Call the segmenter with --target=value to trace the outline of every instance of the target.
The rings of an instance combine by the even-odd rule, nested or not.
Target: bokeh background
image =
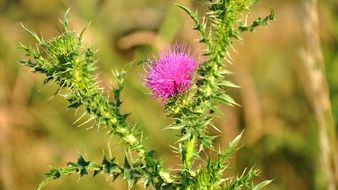
[[[99,60],[97,66],[101,85],[109,95],[109,89],[113,84],[111,70],[121,69],[123,65],[131,61],[145,59],[168,45],[178,42],[189,43],[197,55],[201,53],[203,46],[196,43],[197,33],[192,30],[192,24],[188,17],[173,4],[177,2],[198,10],[202,15],[205,10],[203,2],[195,0],[53,0],[0,0],[0,190],[22,190],[35,189],[50,165],[58,167],[65,166],[67,161],[75,161],[79,152],[95,162],[100,162],[102,152],[109,152],[109,148],[118,157],[123,157],[123,148],[118,148],[119,144],[114,139],[107,145],[105,130],[85,130],[90,124],[78,128],[73,123],[80,115],[66,109],[67,102],[59,96],[53,96],[57,88],[53,85],[42,86],[43,75],[33,74],[29,69],[19,65],[17,61],[23,58],[17,47],[20,42],[34,45],[34,41],[20,26],[20,22],[47,39],[61,32],[60,22],[66,9],[71,7],[71,27],[78,32],[91,21],[85,35],[84,43],[98,50],[96,56]],[[242,106],[238,107],[221,107],[226,118],[216,120],[216,125],[223,133],[216,139],[218,146],[223,147],[245,128],[245,135],[241,142],[242,148],[234,155],[228,174],[237,174],[247,167],[256,166],[262,170],[260,179],[274,179],[273,183],[266,189],[287,190],[326,189],[328,183],[336,183],[326,181],[327,167],[321,158],[332,150],[337,151],[332,143],[337,133],[338,99],[338,0],[318,1],[319,27],[311,28],[314,18],[307,14],[305,0],[262,0],[254,8],[249,18],[267,15],[269,8],[275,8],[277,19],[267,27],[261,27],[254,33],[245,33],[242,37],[244,41],[234,43],[236,51],[230,51],[234,64],[228,67],[234,72],[228,79],[242,87],[226,91]],[[175,132],[163,130],[171,121],[164,116],[160,102],[151,98],[148,91],[142,84],[141,77],[145,69],[141,66],[135,65],[127,75],[127,87],[123,94],[125,111],[132,112],[131,120],[144,130],[144,135],[148,137],[148,146],[154,148],[168,167],[177,167],[177,159],[168,145],[175,145]],[[78,176],[69,176],[51,184],[46,189],[80,190],[107,189],[127,189],[126,184],[120,179],[113,183],[103,176],[78,178]],[[323,72],[311,73],[307,63],[311,61],[311,57],[315,57],[318,72],[322,68]],[[321,46],[311,43],[318,34],[320,38]],[[322,52],[323,62],[313,54]],[[319,136],[329,130],[327,137]],[[138,185],[133,189],[142,189],[142,185]]]

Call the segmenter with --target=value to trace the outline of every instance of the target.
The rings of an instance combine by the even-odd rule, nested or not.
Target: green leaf
[[[244,131],[242,131],[239,135],[235,137],[236,138],[232,140],[228,145],[225,150],[226,151],[223,151],[222,155],[225,156],[227,156],[233,153],[238,145],[239,142],[242,137]]]
[[[57,179],[61,177],[61,173],[60,170],[59,170],[55,168],[51,167],[49,172],[45,174],[47,178],[43,181],[41,182],[37,188],[37,190],[40,190],[52,181]]]
[[[78,167],[78,171],[81,177],[88,174],[86,167],[87,169],[87,167],[90,163],[90,161],[85,161],[83,157],[80,155],[77,162]]]
[[[215,98],[222,103],[226,105],[231,105],[229,106],[235,105],[239,106],[240,105],[236,103],[234,99],[230,96],[226,94],[218,94],[220,95],[216,95]]]
[[[21,23],[20,22],[21,27],[29,34],[36,39],[39,43],[40,45],[42,42],[42,41],[39,36],[35,33],[31,31],[27,28]]]
[[[48,178],[46,179],[40,183],[36,190],[41,190],[52,181],[55,179],[52,178]]]
[[[63,24],[66,32],[70,31],[69,30],[69,18],[70,8],[68,8],[65,13],[64,16]]]
[[[177,3],[174,4],[183,10],[190,16],[195,18],[197,16],[195,15],[194,15],[190,9],[184,6]]]
[[[259,190],[266,186],[270,184],[273,180],[266,180],[254,186],[255,187],[251,190]]]
[[[184,135],[179,139],[178,138],[177,142],[181,142],[186,140],[190,138],[192,136],[190,135],[192,134],[188,133]]]
[[[221,81],[219,84],[219,86],[222,86],[235,88],[239,88],[241,87],[229,81]]]

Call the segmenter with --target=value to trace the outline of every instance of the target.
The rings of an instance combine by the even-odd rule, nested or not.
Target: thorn
[[[224,57],[224,58],[229,64],[233,65],[233,62],[230,60],[226,58],[228,57]]]
[[[32,35],[40,44],[42,42],[40,38],[37,36],[37,34],[31,31],[27,28],[21,23],[20,22],[21,27],[29,34]]]
[[[88,123],[94,119],[96,118],[93,116],[91,116],[88,120],[76,127],[80,127]]]
[[[87,113],[88,112],[83,112],[83,114],[75,121],[74,121],[72,125],[73,125],[80,121]]]

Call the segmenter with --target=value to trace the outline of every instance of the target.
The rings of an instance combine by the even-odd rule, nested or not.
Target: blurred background
[[[223,132],[216,140],[217,146],[224,147],[233,138],[245,129],[245,135],[241,142],[242,147],[233,158],[228,174],[237,174],[247,167],[256,166],[262,170],[259,180],[274,179],[273,183],[265,189],[284,190],[327,189],[328,185],[336,185],[333,179],[338,177],[333,171],[334,163],[338,163],[332,156],[337,134],[338,100],[338,0],[319,1],[315,9],[304,2],[308,0],[262,0],[254,8],[249,18],[267,15],[270,8],[275,8],[277,19],[267,27],[261,27],[254,33],[245,33],[242,37],[244,41],[234,43],[235,51],[230,51],[234,64],[228,66],[234,73],[228,78],[242,88],[226,91],[242,106],[238,107],[221,107],[226,118],[216,120],[216,126]],[[43,76],[39,74],[33,74],[30,69],[19,65],[17,61],[23,58],[22,53],[17,48],[19,42],[35,45],[35,41],[20,28],[20,22],[47,39],[60,33],[61,29],[60,22],[66,9],[71,8],[71,27],[79,32],[91,21],[85,34],[84,43],[97,51],[96,56],[99,60],[97,66],[101,85],[109,95],[109,90],[113,84],[111,70],[121,69],[123,65],[131,61],[144,59],[175,42],[189,43],[197,56],[204,48],[194,40],[199,36],[192,28],[192,22],[173,2],[177,2],[198,10],[202,15],[205,10],[205,4],[198,0],[48,0],[0,0],[0,190],[23,190],[34,189],[41,180],[49,165],[64,167],[67,161],[75,161],[79,152],[92,161],[100,162],[102,152],[108,152],[108,146],[117,157],[122,157],[124,148],[118,148],[119,144],[113,139],[107,147],[105,130],[85,130],[90,124],[78,128],[73,123],[80,115],[66,109],[67,102],[59,96],[52,97],[58,87],[52,85],[42,86]],[[177,167],[177,159],[168,145],[175,145],[176,138],[175,132],[163,130],[171,121],[164,117],[163,108],[159,102],[152,99],[140,80],[144,70],[142,66],[135,65],[127,75],[127,85],[123,95],[125,112],[132,112],[131,120],[144,130],[144,135],[148,137],[148,147],[154,147],[160,157],[165,159],[165,165],[173,168]],[[105,189],[127,189],[126,184],[120,179],[113,183],[102,175],[94,178],[86,176],[80,180],[78,176],[69,176],[49,185],[46,189],[80,190]],[[141,183],[132,189],[142,189]]]

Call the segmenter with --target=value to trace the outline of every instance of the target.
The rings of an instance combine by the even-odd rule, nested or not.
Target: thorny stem
[[[40,72],[46,75],[45,83],[52,80],[60,86],[59,89],[66,89],[63,95],[70,103],[69,108],[76,108],[83,106],[91,117],[84,124],[94,120],[96,125],[101,125],[109,127],[110,134],[116,134],[124,142],[128,145],[128,149],[138,153],[138,163],[140,160],[145,167],[141,168],[142,172],[146,173],[149,180],[154,181],[156,187],[163,185],[163,182],[171,182],[170,174],[164,171],[160,162],[156,160],[145,148],[141,139],[135,136],[136,131],[131,130],[131,125],[125,122],[128,114],[121,114],[120,109],[121,102],[120,99],[120,93],[123,88],[123,77],[119,76],[115,76],[119,87],[112,89],[115,97],[115,102],[111,102],[107,97],[102,94],[93,77],[94,70],[94,66],[93,52],[89,49],[82,49],[81,42],[81,38],[69,30],[66,17],[64,25],[65,27],[65,32],[59,36],[48,41],[41,39],[34,33],[30,31],[23,26],[27,32],[35,37],[39,43],[39,48],[35,49],[21,45],[21,47],[33,60],[28,59],[20,62],[30,67],[36,72]],[[164,178],[161,176],[167,176]]]
[[[183,174],[182,174],[184,178],[188,178],[191,174],[189,173],[192,172],[192,168],[191,170],[192,164],[192,159],[195,153],[195,147],[196,137],[194,136],[192,136],[188,141],[184,142],[184,152],[181,156],[183,160],[182,163],[182,170]],[[190,190],[190,186],[188,185],[184,187],[182,187],[186,190]]]
[[[113,133],[117,134],[119,137],[141,156],[143,160],[145,156],[146,151],[144,146],[135,136],[128,127],[128,124],[125,123],[125,121],[117,120],[116,117],[112,116],[109,110],[114,110],[114,108],[111,104],[107,103],[109,100],[104,96],[100,93],[96,92],[94,96],[87,96],[85,89],[89,89],[91,87],[89,86],[83,86],[83,88],[73,92],[75,93],[73,94],[77,94],[83,98],[84,97],[89,97],[84,99],[86,101],[82,102],[82,104],[87,110],[87,112],[92,114],[97,118],[104,118],[106,125],[110,127]],[[107,102],[106,103],[99,106],[98,106],[95,101],[100,102]],[[114,113],[118,116],[122,117],[121,113],[118,112]],[[81,102],[76,102],[79,103]]]
[[[192,159],[194,155],[195,143],[196,139],[193,135],[190,140],[185,143],[185,148],[186,154],[185,152],[183,159],[184,157],[183,164],[183,170],[189,170],[192,164],[191,159]]]

